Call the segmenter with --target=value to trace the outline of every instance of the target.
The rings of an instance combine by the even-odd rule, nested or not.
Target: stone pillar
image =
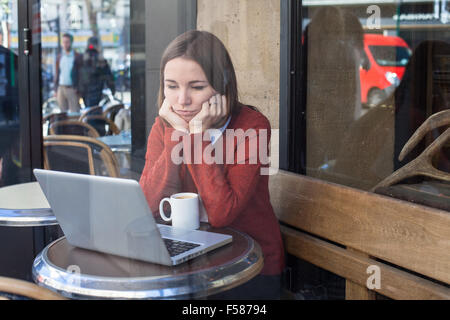
[[[197,0],[197,29],[211,32],[221,39],[230,53],[237,75],[240,102],[255,106],[270,120],[272,129],[279,129],[279,85],[280,63],[280,0],[226,0]]]

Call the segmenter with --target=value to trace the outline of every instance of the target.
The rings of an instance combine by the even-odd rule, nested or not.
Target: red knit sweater
[[[185,135],[172,142],[172,134],[176,131],[158,117],[155,122],[149,135],[145,166],[140,181],[141,186],[151,209],[154,214],[158,214],[160,200],[175,193],[184,192],[195,192],[200,195],[208,215],[209,223],[214,227],[223,227],[228,226],[241,231],[249,235],[259,243],[263,251],[265,264],[261,274],[268,275],[280,274],[284,267],[284,252],[279,225],[270,202],[267,175],[261,175],[261,169],[268,166],[262,164],[259,153],[251,151],[259,151],[259,141],[262,135],[266,135],[269,143],[270,135],[270,124],[266,117],[259,112],[248,107],[243,106],[237,115],[233,115],[227,129],[214,145],[217,150],[223,145],[223,158],[221,164],[217,161],[213,163],[199,160],[202,154],[208,154],[212,147],[210,140],[195,144],[196,139],[202,139],[202,134]],[[230,139],[229,129],[241,129],[249,134],[245,136],[234,135]],[[172,150],[175,146],[174,154],[182,156],[183,161],[180,165],[173,162]],[[242,155],[242,146],[245,146],[245,164]],[[195,162],[195,153],[199,157]]]

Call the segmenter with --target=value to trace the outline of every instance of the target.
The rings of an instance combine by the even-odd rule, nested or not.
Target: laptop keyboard
[[[163,240],[164,240],[166,246],[171,257],[173,257],[177,255],[197,247],[201,245],[199,244],[181,241],[178,241],[164,238]]]

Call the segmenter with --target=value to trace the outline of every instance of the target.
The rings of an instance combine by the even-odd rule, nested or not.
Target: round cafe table
[[[31,272],[33,260],[36,256],[45,246],[61,236],[62,232],[54,215],[37,181],[30,183],[23,183],[0,188],[0,255],[3,260],[0,264],[0,273],[4,276],[23,279],[28,281],[32,280],[32,276]]]
[[[0,226],[21,227],[33,227],[57,225],[58,223],[38,183],[39,182],[29,182],[0,188]]]
[[[33,265],[33,278],[36,283],[69,298],[78,299],[188,299],[201,298],[227,290],[242,284],[259,274],[263,266],[263,256],[259,245],[249,236],[230,228],[214,229],[202,226],[203,230],[233,235],[233,239],[231,243],[177,266],[169,267],[97,252],[71,246],[64,236],[47,246],[36,258]]]

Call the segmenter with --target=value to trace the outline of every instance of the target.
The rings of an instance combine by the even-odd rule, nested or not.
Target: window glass
[[[411,55],[411,51],[408,47],[394,46],[387,46],[378,45],[374,46],[369,46],[369,50],[373,57],[376,63],[381,66],[399,66],[404,67],[408,62]]]
[[[318,178],[366,190],[373,190],[402,182],[427,183],[418,169],[411,174],[416,178],[406,180],[407,176],[399,175],[405,179],[387,180],[394,172],[421,155],[428,146],[445,131],[445,123],[441,128],[429,127],[423,129],[423,138],[403,156],[401,151],[417,130],[434,114],[449,109],[450,75],[450,34],[449,3],[445,1],[404,1],[400,3],[353,1],[328,1],[326,5],[317,0],[303,1],[302,52],[306,68],[302,84],[306,93],[306,174]],[[432,155],[432,165],[442,172],[450,172],[449,148],[443,144]]]
[[[0,4],[0,187],[18,183],[21,179],[21,172],[23,168],[21,146],[23,143],[20,131],[19,84],[18,43],[18,38],[17,1],[1,1]]]
[[[107,1],[103,0],[73,1],[42,0],[41,5],[41,76],[44,149],[44,167],[48,169],[100,175],[130,177],[131,147],[132,142],[131,127],[131,89],[130,12],[130,0]]]

